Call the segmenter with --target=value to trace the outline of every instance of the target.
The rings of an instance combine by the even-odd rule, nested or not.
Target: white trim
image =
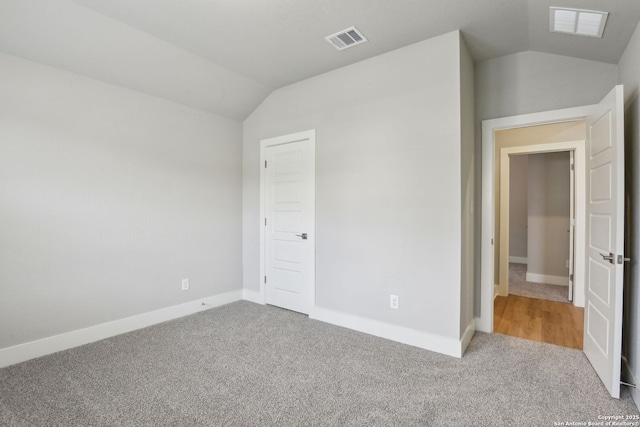
[[[260,229],[260,266],[259,289],[260,297],[255,301],[261,304],[266,304],[266,295],[264,279],[266,272],[266,230],[264,224],[264,219],[266,216],[266,171],[263,166],[266,160],[266,150],[268,147],[308,140],[311,146],[312,158],[310,175],[313,181],[311,186],[314,190],[311,209],[313,216],[311,223],[312,227],[308,232],[308,243],[311,247],[311,258],[313,262],[310,268],[309,312],[313,311],[315,304],[316,285],[315,282],[315,146],[316,142],[315,135],[315,129],[266,139],[260,141],[260,221],[259,225]]]
[[[264,305],[265,305],[264,299],[262,294],[258,291],[251,290],[247,289],[243,289],[242,292],[242,299],[248,301],[259,304]]]
[[[391,324],[370,319],[350,314],[319,307],[316,307],[309,315],[310,318],[361,332],[405,344],[451,356],[461,358],[463,351],[463,340],[459,340],[445,337],[401,326]],[[465,332],[464,340],[470,340],[473,334],[474,330],[473,326],[476,322],[472,322]]]
[[[0,368],[90,343],[114,336],[140,329],[159,323],[171,320],[237,301],[242,300],[242,290],[236,290],[221,294],[129,317],[112,321],[89,327],[6,348],[0,350]]]
[[[479,320],[477,324],[477,330],[485,332],[493,332],[494,268],[494,248],[493,244],[494,232],[494,206],[495,202],[494,195],[494,134],[498,130],[546,124],[580,120],[584,120],[595,106],[580,107],[529,114],[482,121],[482,210],[481,233],[481,311]],[[582,254],[576,254],[576,259],[580,258]]]
[[[501,260],[508,260],[509,246],[509,224],[510,194],[509,190],[510,174],[509,155],[531,154],[568,151],[574,153],[575,191],[576,204],[574,229],[579,230],[585,230],[586,218],[586,163],[585,140],[569,141],[500,148],[500,164],[501,168],[500,177],[500,261],[499,284],[498,293],[502,296],[508,296],[509,267],[508,263]],[[580,307],[584,306],[584,278],[586,274],[584,259],[575,255],[586,253],[584,233],[577,233],[574,240],[568,243],[573,246],[574,260],[575,287],[574,292],[574,305]],[[537,283],[559,284],[569,286],[568,278],[564,281],[558,281],[555,276],[549,276],[555,281]]]
[[[636,384],[636,387],[628,387],[633,400],[638,408],[640,408],[640,385],[631,368],[628,363],[627,357],[622,357],[622,381],[632,384]]]
[[[469,344],[475,333],[476,329],[476,319],[473,319],[468,325],[461,337],[461,356],[464,354]]]
[[[565,276],[557,276],[541,274],[526,272],[526,281],[529,282],[547,284],[563,286],[569,286],[569,278]]]
[[[524,264],[528,264],[528,258],[526,257],[509,256],[509,262],[512,263]]]
[[[498,295],[503,296],[508,296],[509,268],[509,264],[503,261],[508,259],[510,247],[509,234],[510,206],[509,202],[510,192],[510,169],[509,152],[505,147],[500,150],[500,182],[499,186],[500,196],[500,203],[499,207],[500,217],[499,225],[500,233],[499,259],[498,284]]]

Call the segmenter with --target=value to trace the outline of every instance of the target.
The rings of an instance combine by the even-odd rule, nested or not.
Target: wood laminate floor
[[[512,295],[506,297],[496,296],[494,303],[494,332],[536,341],[549,343],[567,347],[579,349],[583,349],[583,308],[576,307],[571,304],[524,297]]]

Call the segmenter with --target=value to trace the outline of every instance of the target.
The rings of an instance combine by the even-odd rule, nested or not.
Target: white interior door
[[[303,313],[309,314],[314,270],[314,167],[313,144],[308,138],[303,140],[266,147],[265,174],[265,303]]]
[[[620,382],[622,323],[624,223],[623,218],[624,208],[623,95],[622,86],[616,86],[603,100],[588,118],[587,129],[587,236],[588,234],[585,315],[584,352],[612,396],[618,398],[620,394]]]

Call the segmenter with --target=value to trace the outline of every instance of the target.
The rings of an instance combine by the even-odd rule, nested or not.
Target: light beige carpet
[[[621,400],[611,398],[581,351],[497,334],[476,333],[461,360],[323,323],[289,311],[242,301],[5,368],[0,370],[0,426],[301,426],[520,426],[553,426],[555,422],[594,423],[603,415],[639,415],[627,389],[623,388]]]

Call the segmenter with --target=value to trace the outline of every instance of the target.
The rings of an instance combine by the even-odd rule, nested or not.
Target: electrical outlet
[[[188,278],[184,279],[182,279],[181,285],[181,289],[182,291],[186,291],[190,289],[190,283]]]
[[[399,297],[396,295],[390,295],[390,308],[393,309],[399,309]]]

